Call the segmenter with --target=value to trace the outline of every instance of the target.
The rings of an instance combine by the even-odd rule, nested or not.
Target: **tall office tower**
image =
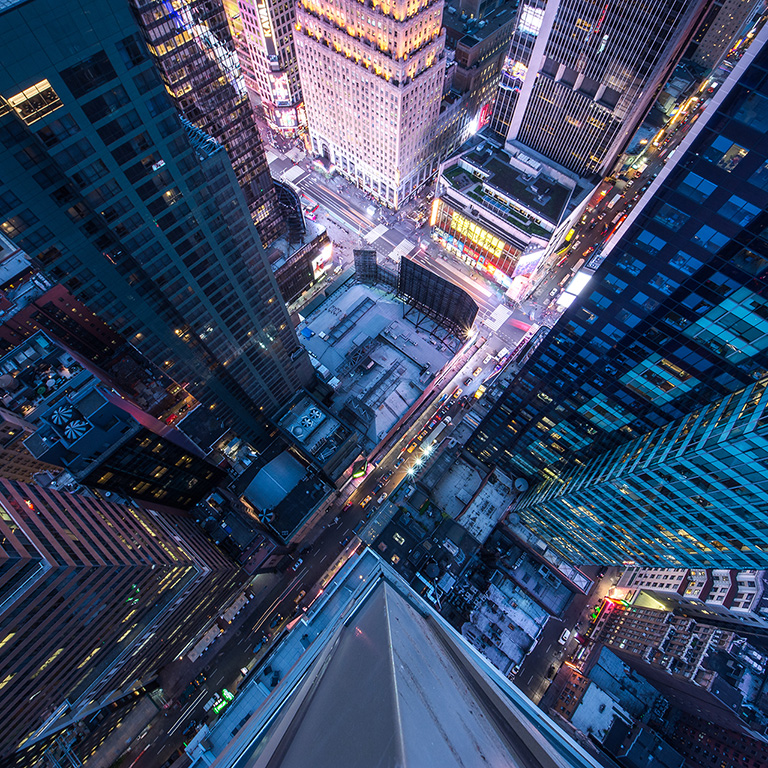
[[[764,478],[768,464],[768,398],[766,394],[767,378],[755,384],[592,459],[582,462],[531,490],[514,507],[522,522],[573,562],[668,567],[755,569],[768,561],[768,491]]]
[[[252,683],[240,696],[249,700],[246,706],[233,705],[207,733],[207,728],[193,739],[196,764],[227,768],[243,765],[259,768],[414,766],[421,768],[455,768],[481,765],[535,768],[596,768],[600,764],[480,655],[435,611],[372,552],[368,551],[334,578],[324,597],[271,655],[270,665],[286,670],[284,678],[264,704],[264,687]]]
[[[768,28],[763,27],[675,153],[608,244],[585,266],[598,268],[589,279],[589,270],[575,277],[586,286],[531,355],[467,444],[475,456],[508,472],[529,475],[532,479],[555,478],[616,445],[688,416],[702,406],[748,386],[768,373],[768,291],[765,286],[768,266],[768,141],[768,78],[764,77],[768,63]]]
[[[221,0],[185,0],[173,4],[157,0],[130,0],[152,56],[177,109],[192,123],[222,144],[226,149],[264,247],[275,240],[286,228],[277,205],[276,194],[244,82]]]
[[[262,433],[260,419],[281,407],[311,376],[311,367],[299,344],[224,148],[176,114],[144,45],[130,8],[120,0],[88,1],[62,9],[50,0],[6,3],[0,11],[0,36],[6,54],[0,67],[0,196],[3,211],[0,229],[33,258],[54,282],[61,282],[214,412],[223,423],[255,441]],[[57,31],[64,21],[70,31],[65,40]]]
[[[0,759],[5,764],[33,765],[50,735],[156,679],[159,668],[187,652],[212,622],[209,617],[229,606],[243,586],[242,572],[213,547],[184,513],[160,515],[129,504],[117,504],[84,495],[61,493],[0,478],[0,647],[0,687],[4,704],[0,732]]]
[[[758,0],[715,0],[706,15],[702,24],[695,34],[686,54],[693,62],[711,70],[722,60],[735,38],[749,19],[759,8]]]
[[[231,0],[238,9],[238,14],[230,13],[230,28],[233,32],[246,86],[253,102],[261,104],[266,119],[273,129],[284,135],[293,136],[306,126],[306,118],[292,33],[296,18],[296,4],[287,0]]]
[[[494,131],[503,138],[520,143],[585,178],[608,170],[653,102],[661,85],[666,81],[701,20],[702,13],[712,0],[655,0],[641,5],[631,0],[612,0],[599,4],[588,0],[530,0],[519,5],[517,24],[491,124]]]
[[[345,175],[389,207],[398,208],[436,171],[438,158],[434,134],[441,106],[445,72],[445,33],[440,29],[444,0],[396,0],[364,7],[356,0],[343,0],[331,6],[318,0],[302,0],[296,11],[295,45],[313,152],[330,160]]]

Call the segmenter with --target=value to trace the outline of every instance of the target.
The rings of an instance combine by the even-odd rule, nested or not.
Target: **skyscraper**
[[[727,52],[735,37],[748,20],[759,8],[757,0],[716,0],[709,9],[700,27],[697,31],[686,54],[693,62],[707,68],[714,68]]]
[[[546,338],[531,355],[470,440],[468,449],[482,460],[537,479],[556,477],[618,444],[690,415],[700,407],[753,384],[768,373],[768,298],[764,281],[768,262],[768,142],[768,94],[766,28],[762,29],[671,159],[610,242],[585,266],[598,268]],[[589,269],[579,279],[589,278]]]
[[[438,158],[433,141],[441,106],[445,73],[445,34],[441,27],[444,0],[410,2],[403,0],[363,7],[357,0],[343,0],[331,6],[315,0],[302,0],[296,11],[295,44],[313,152],[335,164],[341,172],[388,206],[397,208],[436,171]]]
[[[230,4],[238,10],[228,13],[246,86],[250,93],[252,101],[259,101],[264,111],[264,115],[272,128],[286,135],[294,135],[302,128],[306,127],[306,118],[292,33],[296,17],[296,4],[287,0],[230,0]]]
[[[768,398],[766,394],[767,378],[759,382],[593,458],[575,461],[569,469],[539,484],[516,503],[515,512],[523,522],[573,563],[641,565],[674,568],[757,568],[768,562],[768,489],[764,478],[768,464]]]
[[[176,107],[189,121],[221,143],[226,149],[264,247],[275,240],[285,228],[277,203],[275,191],[228,25],[222,0],[187,0],[172,4],[156,0],[130,0],[150,52]]]
[[[159,515],[130,504],[117,504],[84,495],[62,493],[0,479],[0,561],[3,565],[0,586],[0,687],[4,704],[0,734],[0,759],[30,766],[51,734],[153,681],[161,667],[187,651],[211,623],[211,617],[234,601],[244,581],[241,571],[215,549],[184,513]]]
[[[311,367],[296,337],[224,147],[185,120],[179,120],[144,45],[129,7],[119,0],[91,1],[63,8],[47,0],[6,4],[0,12],[0,34],[6,55],[0,68],[0,113],[2,231],[29,254],[55,282],[61,282],[211,409],[226,424],[257,440],[261,432],[260,417],[277,411],[311,376]],[[57,32],[64,21],[70,31],[65,41]]]
[[[583,177],[607,170],[645,114],[691,38],[711,0],[655,0],[641,5],[631,0],[610,0],[604,4],[581,0],[529,0],[519,4],[517,24],[490,127],[503,139],[518,142]]]
[[[455,768],[480,764],[534,768],[596,768],[600,763],[509,682],[375,554],[368,550],[350,562],[326,589],[324,595],[270,657],[270,665],[287,670],[280,684],[265,701],[264,688],[253,679],[237,701],[209,732],[207,727],[192,740],[201,763],[221,768],[246,765],[256,768],[291,768],[345,766],[418,766],[422,768]]]

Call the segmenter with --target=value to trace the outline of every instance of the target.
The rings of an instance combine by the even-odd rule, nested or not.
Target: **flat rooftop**
[[[504,150],[482,142],[466,153],[456,156],[453,163],[443,171],[443,177],[455,189],[473,198],[486,207],[503,216],[515,213],[497,207],[497,201],[487,194],[496,190],[505,197],[544,219],[551,224],[558,224],[575,187],[555,179],[555,170],[521,152],[514,156]],[[543,228],[541,234],[549,234]],[[526,224],[524,219],[519,224]]]
[[[300,342],[306,348],[319,375],[335,389],[331,410],[361,433],[364,446],[370,451],[416,400],[436,374],[454,354],[424,330],[417,330],[411,321],[403,316],[403,303],[379,287],[351,283],[321,303],[297,328]],[[349,410],[355,415],[364,417],[365,424],[350,419]]]
[[[499,7],[492,10],[480,18],[472,18],[468,16],[462,19],[459,0],[449,0],[445,5],[443,16],[443,24],[453,37],[459,37],[458,44],[470,48],[479,44],[515,16],[517,9],[516,5],[503,4]]]

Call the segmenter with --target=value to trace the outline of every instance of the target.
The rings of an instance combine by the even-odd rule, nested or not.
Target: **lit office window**
[[[17,94],[8,98],[8,103],[17,113],[26,124],[32,124],[62,106],[62,102],[51,86],[49,81],[45,79]]]

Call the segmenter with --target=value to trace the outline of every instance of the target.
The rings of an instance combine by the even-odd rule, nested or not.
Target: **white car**
[[[562,633],[559,639],[559,644],[564,645],[567,643],[570,637],[571,633],[571,631],[567,629],[565,629]]]

